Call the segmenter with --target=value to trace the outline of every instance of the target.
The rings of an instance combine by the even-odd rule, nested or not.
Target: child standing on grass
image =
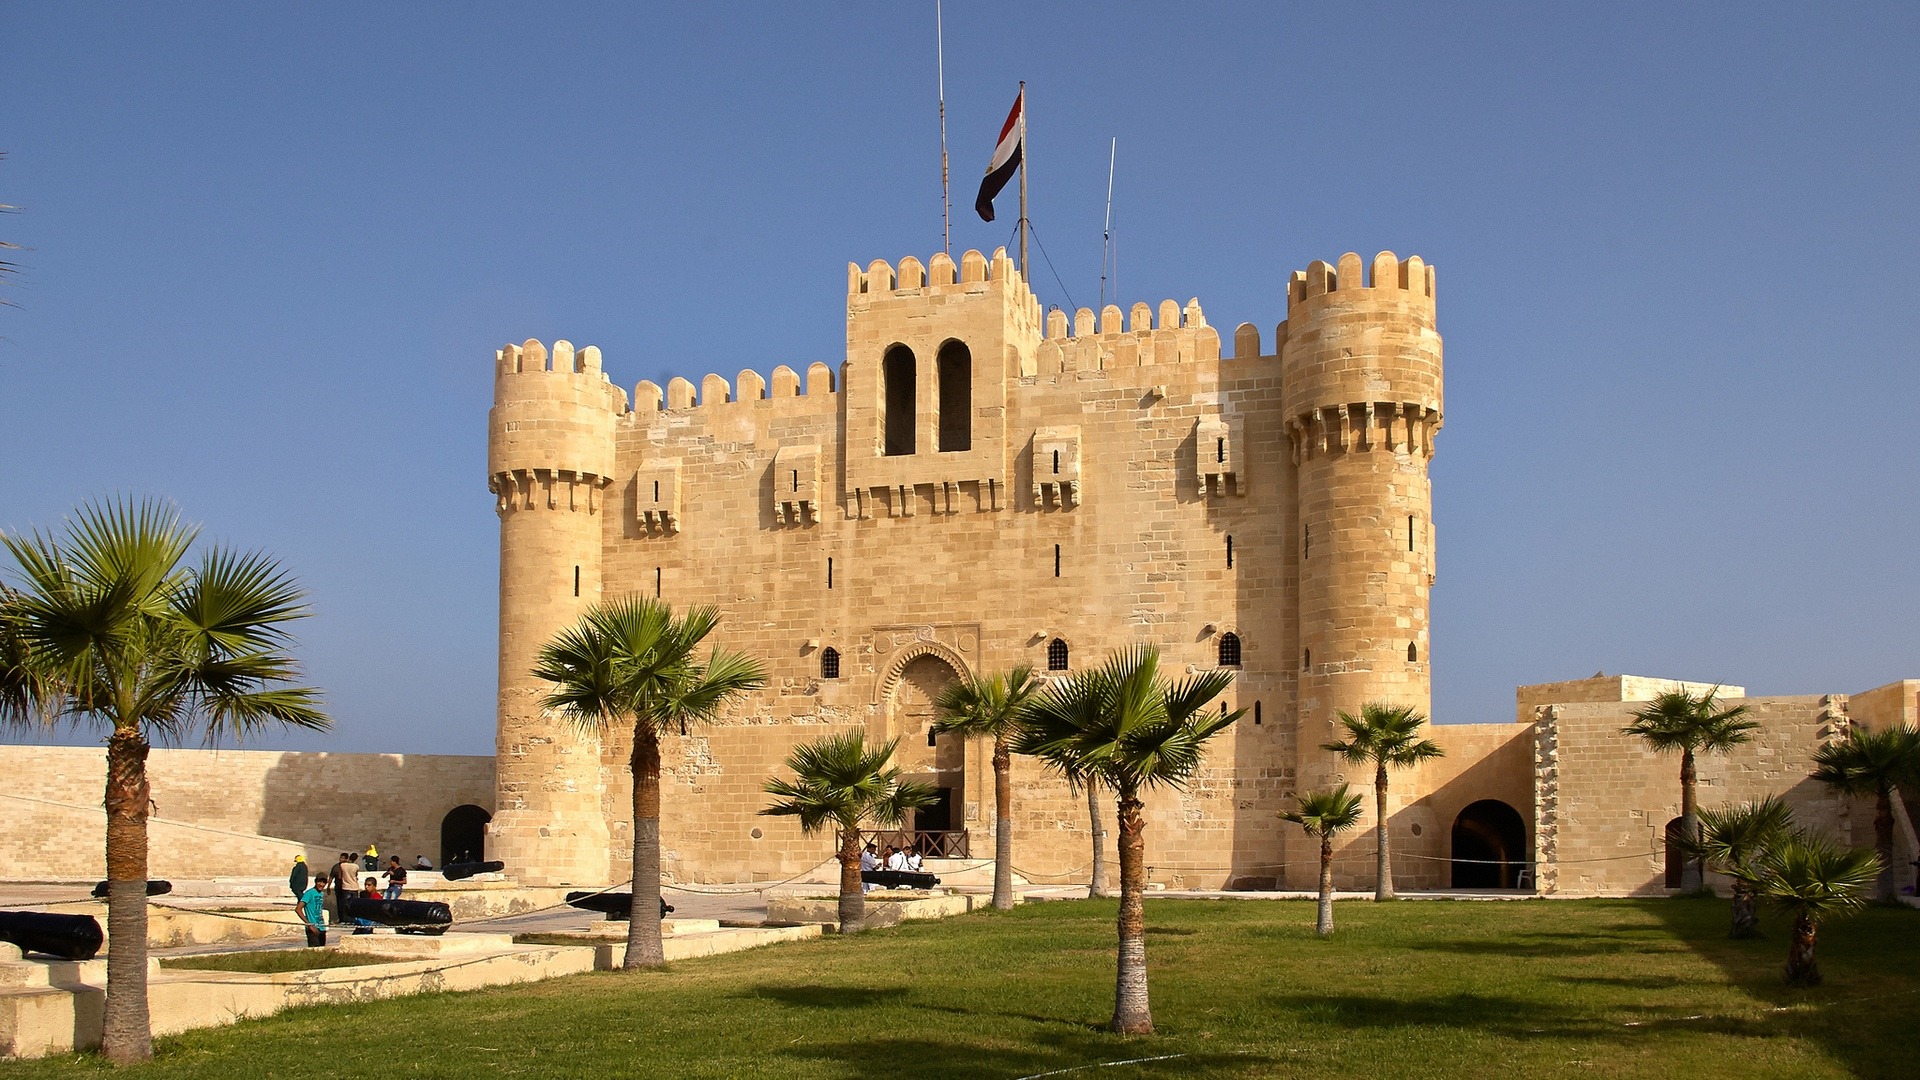
[[[305,928],[307,947],[324,947],[327,943],[323,909],[328,879],[324,872],[314,877],[295,905]]]

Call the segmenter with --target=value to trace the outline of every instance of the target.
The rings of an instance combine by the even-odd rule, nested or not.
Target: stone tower
[[[1430,715],[1429,592],[1435,567],[1428,462],[1442,418],[1442,343],[1435,329],[1434,271],[1417,256],[1403,262],[1387,251],[1373,258],[1369,281],[1360,255],[1348,253],[1334,267],[1318,260],[1291,278],[1282,352],[1283,404],[1297,476],[1299,680],[1296,787],[1302,792],[1323,786],[1338,769],[1321,744],[1333,739],[1336,711],[1356,712],[1370,700],[1411,705]]]
[[[603,811],[599,740],[544,712],[539,704],[548,687],[530,674],[539,648],[601,597],[604,509],[614,463],[614,423],[626,410],[626,395],[603,374],[599,349],[555,341],[551,358],[537,340],[497,352],[494,401],[489,424],[489,484],[501,522],[499,682],[495,815],[489,826],[488,857],[505,861],[510,875],[526,885],[605,884],[609,873],[609,835]]]

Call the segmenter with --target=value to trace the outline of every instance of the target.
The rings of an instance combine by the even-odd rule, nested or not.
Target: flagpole
[[[943,30],[940,0],[936,0],[936,21],[940,132],[941,138],[941,168],[943,207],[943,251],[950,256],[950,195],[947,139],[944,110],[944,75]]]
[[[1028,144],[1026,126],[1027,108],[1024,97],[1026,83],[1021,79],[1019,94],[1021,105],[1019,144],[1021,148],[1019,231],[1019,268],[1022,276],[1028,276],[1028,250],[1027,179],[1030,163],[1030,148]]]
[[[1110,165],[1105,216],[1105,222],[1103,226],[1103,261],[1101,281],[1100,301],[1104,309],[1109,261],[1112,255],[1111,226],[1114,166],[1117,155],[1117,137],[1113,137],[1110,146]],[[1114,285],[1117,304],[1117,261],[1115,261]]]

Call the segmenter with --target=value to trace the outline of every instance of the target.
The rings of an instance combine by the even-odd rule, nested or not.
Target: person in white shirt
[[[893,871],[906,871],[908,867],[907,855],[904,849],[892,849],[886,861],[886,869]]]
[[[914,872],[921,872],[923,863],[921,854],[916,850],[909,852],[907,859],[907,870]]]
[[[876,855],[874,846],[870,841],[862,851],[860,857],[860,869],[864,872],[879,869],[880,861]],[[872,892],[877,886],[863,881],[862,888],[863,892]]]

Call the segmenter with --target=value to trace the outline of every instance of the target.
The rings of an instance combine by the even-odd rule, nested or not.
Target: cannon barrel
[[[171,882],[166,880],[150,879],[146,882],[146,896],[155,896],[169,894],[173,888]],[[92,897],[99,899],[108,897],[110,882],[105,879],[96,883],[92,890]]]
[[[485,862],[463,862],[449,863],[443,867],[441,873],[446,880],[461,880],[482,873],[504,871],[505,863],[500,861],[487,861]]]
[[[860,873],[863,882],[887,888],[920,889],[931,889],[939,884],[939,878],[933,874],[909,871],[870,870]]]
[[[633,898],[631,892],[599,892],[575,891],[567,894],[565,903],[573,907],[605,914],[611,919],[625,919],[631,916]],[[662,919],[676,909],[662,898],[660,902],[661,915]]]
[[[449,905],[439,901],[377,900],[359,897],[347,897],[341,912],[341,920],[361,919],[395,928],[404,933],[443,934],[453,920]]]
[[[68,960],[80,961],[92,959],[104,944],[104,933],[94,916],[24,911],[0,911],[0,939],[12,943],[24,952],[37,952]]]

